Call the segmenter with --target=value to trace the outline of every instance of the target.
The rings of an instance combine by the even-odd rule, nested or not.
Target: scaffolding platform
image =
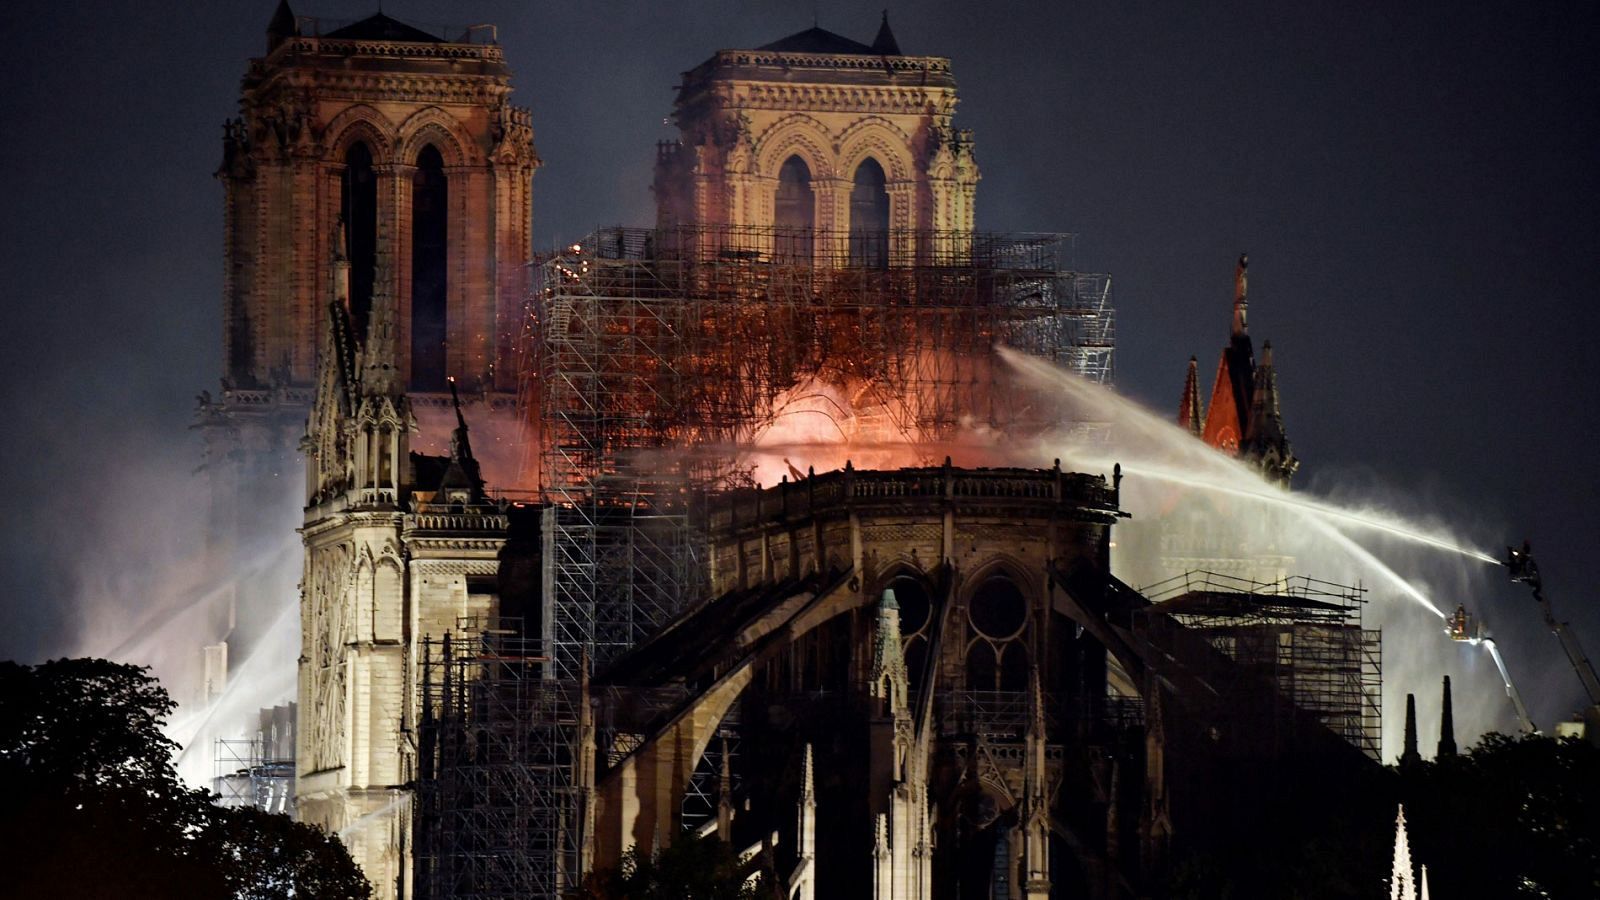
[[[565,896],[576,887],[580,871],[578,824],[584,808],[577,772],[581,686],[547,677],[549,658],[544,641],[525,637],[521,620],[462,620],[453,633],[424,639],[421,650],[422,690],[418,743],[415,885],[418,898],[473,898],[477,900]]]
[[[1365,590],[1297,575],[1270,584],[1210,572],[1191,572],[1149,587],[1145,593],[1158,610],[1197,634],[1249,676],[1260,677],[1275,686],[1279,695],[1298,709],[1309,714],[1375,761],[1381,761],[1381,631],[1361,627]]]

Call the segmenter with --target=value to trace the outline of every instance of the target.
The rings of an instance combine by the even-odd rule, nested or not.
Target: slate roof
[[[356,40],[393,41],[420,43],[445,43],[443,39],[435,35],[380,13],[328,33],[325,37],[333,39]]]
[[[757,48],[762,51],[792,52],[884,56],[898,56],[902,55],[885,16],[873,45],[865,44],[819,27],[813,27]]]

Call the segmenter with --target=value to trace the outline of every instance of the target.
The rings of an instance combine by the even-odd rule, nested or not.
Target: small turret
[[[280,0],[267,28],[267,50],[269,54],[285,41],[300,34],[296,17],[286,0]]]
[[[887,15],[887,10],[883,10],[880,28],[871,46],[872,52],[886,56],[897,56],[902,55],[900,49],[891,29]]]

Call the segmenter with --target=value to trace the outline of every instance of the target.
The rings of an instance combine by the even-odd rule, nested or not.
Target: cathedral
[[[529,112],[510,104],[511,73],[491,28],[436,35],[381,14],[331,28],[280,3],[243,80],[239,117],[225,127],[225,367],[220,398],[201,407],[218,523],[244,528],[251,467],[297,453],[304,467],[294,805],[301,820],[340,834],[381,897],[568,897],[636,852],[660,852],[692,833],[728,842],[752,878],[791,898],[1136,897],[1239,800],[1220,786],[1289,757],[1339,769],[1371,764],[1366,723],[1277,690],[1282,676],[1219,648],[1221,608],[1305,605],[1213,590],[1157,605],[1111,573],[1112,530],[1123,520],[1120,473],[1072,473],[1051,460],[1004,460],[961,439],[980,420],[986,433],[1024,437],[1056,424],[1039,388],[1010,381],[993,348],[1009,344],[1101,383],[1111,374],[1109,279],[1065,266],[1057,238],[977,233],[975,137],[954,123],[958,93],[950,59],[903,52],[885,16],[870,44],[815,27],[756,48],[720,50],[682,76],[673,113],[680,137],[656,148],[654,227],[606,230],[537,257],[531,239],[531,180],[539,165]],[[1182,413],[1196,435],[1286,483],[1297,465],[1283,432],[1269,347],[1257,363],[1245,325],[1245,260],[1238,262],[1233,331],[1203,420],[1193,364]],[[775,475],[747,460],[819,395],[840,457],[785,442]],[[1352,604],[1316,600],[1321,633],[1345,634]]]

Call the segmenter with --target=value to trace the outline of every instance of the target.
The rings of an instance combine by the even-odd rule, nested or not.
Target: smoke
[[[300,468],[292,457],[263,459],[245,470],[197,468],[200,448],[185,440],[170,440],[105,466],[97,486],[100,492],[79,523],[78,541],[64,548],[74,579],[70,594],[78,628],[62,650],[72,655],[101,657],[149,667],[179,706],[165,730],[181,746],[178,770],[188,784],[208,787],[216,774],[213,753],[216,740],[254,737],[258,709],[294,700],[298,641],[297,586],[301,557],[298,540]],[[236,491],[240,502],[226,506],[228,517],[214,517],[210,498],[212,490]],[[226,644],[227,672],[206,665],[206,648]]]

